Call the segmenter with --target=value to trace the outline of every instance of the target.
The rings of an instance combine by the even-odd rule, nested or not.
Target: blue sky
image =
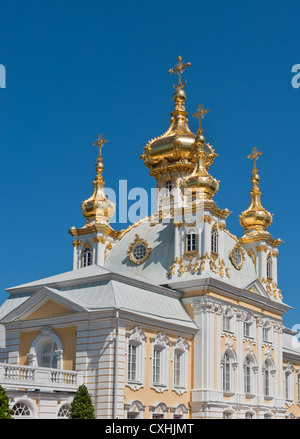
[[[162,134],[169,126],[174,78],[167,73],[175,64],[179,54],[193,65],[185,73],[187,98],[186,108],[191,116],[200,103],[210,110],[203,123],[206,140],[212,144],[219,155],[209,171],[220,181],[220,189],[215,199],[220,207],[232,211],[227,223],[230,231],[238,236],[243,234],[237,216],[248,207],[252,164],[246,157],[255,146],[264,153],[258,162],[263,206],[275,215],[270,230],[274,238],[283,239],[278,261],[279,283],[285,302],[293,307],[284,320],[289,327],[300,322],[300,297],[297,283],[299,242],[298,224],[299,208],[299,188],[300,90],[292,87],[292,66],[300,62],[299,40],[300,4],[296,1],[176,1],[127,1],[29,1],[6,1],[0,8],[0,63],[6,67],[6,89],[0,89],[0,138],[1,152],[0,193],[1,204],[0,303],[6,298],[5,288],[72,269],[72,240],[68,232],[71,226],[81,227],[84,223],[80,208],[82,201],[91,195],[97,152],[92,144],[101,132],[108,141],[103,150],[106,185],[117,190],[119,178],[128,180],[128,189],[139,186],[150,190],[154,182],[139,157],[148,140]],[[189,127],[196,132],[198,122],[189,116]]]

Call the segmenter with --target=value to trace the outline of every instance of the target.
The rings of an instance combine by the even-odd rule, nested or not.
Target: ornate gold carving
[[[268,247],[265,245],[262,245],[255,247],[255,250],[258,252],[266,252],[268,251]]]
[[[107,253],[107,251],[112,249],[112,244],[110,241],[106,246],[104,252],[104,259],[106,259]]]
[[[72,243],[74,247],[80,247],[82,242],[82,241],[79,240],[75,241],[75,239]]]
[[[208,222],[210,224],[212,220],[212,217],[209,215],[204,215],[203,219],[204,217],[204,222]]]
[[[93,240],[93,241],[95,244],[100,243],[105,244],[106,240],[103,236],[96,236],[98,237],[94,237]]]
[[[174,227],[179,228],[183,227],[184,223],[183,221],[179,222],[173,222]]]

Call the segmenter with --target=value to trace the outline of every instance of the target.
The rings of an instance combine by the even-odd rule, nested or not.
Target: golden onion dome
[[[254,166],[251,179],[252,185],[252,189],[250,193],[251,200],[250,205],[245,211],[243,211],[239,217],[239,221],[241,225],[245,230],[247,232],[254,230],[260,231],[258,230],[266,231],[272,222],[273,218],[273,215],[265,209],[263,207],[261,203],[261,192],[259,188],[259,183],[260,179],[256,165],[256,161],[262,154],[262,152],[259,152],[255,146],[252,153],[247,157],[254,160]]]

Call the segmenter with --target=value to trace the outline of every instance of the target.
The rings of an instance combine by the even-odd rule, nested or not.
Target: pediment
[[[261,283],[257,278],[256,280],[252,282],[247,286],[245,288],[246,290],[263,297],[269,298],[269,296]]]
[[[43,287],[35,293],[19,306],[6,315],[2,322],[11,322],[13,321],[38,319],[51,318],[72,313],[84,312],[85,309],[72,301],[61,295],[59,291],[52,288]]]

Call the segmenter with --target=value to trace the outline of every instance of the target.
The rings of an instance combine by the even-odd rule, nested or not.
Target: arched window
[[[167,417],[168,407],[163,403],[159,403],[152,406],[151,405],[150,409],[152,413],[151,419],[163,419]]]
[[[57,415],[58,418],[65,418],[65,419],[69,417],[70,411],[70,405],[68,404],[63,404],[60,408]]]
[[[91,264],[91,259],[92,253],[90,248],[88,247],[86,247],[83,251],[82,262],[82,266],[85,267],[90,266]]]
[[[53,368],[57,368],[57,345],[55,341],[53,340],[49,340],[51,341],[47,341],[41,349],[40,359],[40,363],[39,366]]]
[[[270,386],[270,366],[269,364],[265,362],[264,373],[264,396],[270,397],[269,396],[271,395]]]
[[[270,255],[268,255],[267,260],[267,278],[271,279],[272,277],[272,259]]]
[[[181,394],[187,391],[188,366],[188,353],[189,345],[187,341],[182,337],[181,337],[175,341],[173,345],[173,389],[176,393]]]
[[[63,368],[63,348],[62,343],[60,339],[50,327],[43,327],[40,334],[35,338],[30,348],[30,352],[28,355],[29,361],[29,365],[35,367],[37,366],[54,368],[61,369]]]
[[[235,391],[235,373],[237,366],[237,359],[235,351],[233,348],[233,344],[231,339],[227,337],[225,344],[226,348],[222,356],[221,366],[222,370],[222,386],[224,394],[229,393],[231,396]]]
[[[145,362],[145,345],[146,337],[143,331],[139,328],[135,327],[128,333],[127,350],[127,385],[135,391],[144,386]]]
[[[289,362],[288,362],[285,367],[284,379],[285,381],[285,397],[286,401],[292,401],[294,398],[293,383],[294,385],[294,369],[293,365]]]
[[[146,406],[141,403],[140,401],[136,400],[135,400],[130,403],[125,405],[126,418],[129,419],[142,419],[143,417],[143,413],[146,407]]]
[[[217,253],[218,251],[218,235],[216,227],[213,227],[211,233],[211,252],[213,253]]]
[[[22,417],[23,418],[30,418],[31,416],[31,411],[29,407],[26,403],[22,402],[18,402],[14,404],[12,408],[14,418]]]
[[[189,229],[186,234],[186,252],[191,252],[196,251],[196,233],[194,229]]]
[[[251,412],[246,412],[245,415],[245,419],[253,419],[254,418],[254,414]]]
[[[223,361],[223,391],[227,391],[229,392],[231,388],[231,374],[230,369],[231,367],[229,354],[225,353]]]
[[[269,349],[267,353],[267,357],[264,362],[263,365],[263,381],[264,395],[265,399],[271,399],[273,396],[273,391],[275,375],[276,371],[275,364],[272,358],[271,354],[271,350]]]
[[[171,193],[173,186],[171,181],[169,179],[165,184],[165,196],[167,197],[171,195]]]
[[[251,365],[250,360],[246,357],[244,364],[244,390],[245,394],[250,394],[251,392]]]
[[[169,376],[169,350],[170,340],[163,332],[159,332],[155,338],[152,343],[152,388],[158,389],[160,393],[168,388]]]

